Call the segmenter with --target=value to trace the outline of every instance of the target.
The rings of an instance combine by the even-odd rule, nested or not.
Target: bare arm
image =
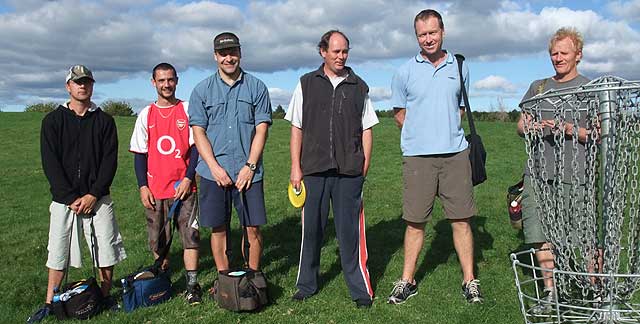
[[[395,107],[393,108],[394,114],[394,119],[398,128],[402,129],[403,125],[405,120],[406,110],[405,108],[399,108]]]
[[[524,137],[525,132],[524,129],[524,122],[525,116],[521,113],[519,117],[519,119],[517,123],[517,132],[519,136]]]
[[[586,129],[582,127],[581,126],[578,130],[578,141],[582,143],[586,143],[587,139],[588,133]],[[565,123],[565,127],[564,131],[566,136],[574,136],[575,134],[575,125],[571,123]]]
[[[291,164],[291,168],[290,181],[293,186],[296,190],[300,190],[300,183],[303,177],[303,173],[301,167],[301,161],[302,139],[303,138],[302,129],[301,129],[292,125],[291,129],[290,146]]]
[[[256,126],[256,131],[252,141],[250,152],[248,159],[248,163],[256,164],[259,160],[263,152],[266,141],[268,134],[268,130],[269,124],[265,123],[261,123]],[[248,166],[245,165],[240,171],[236,180],[236,188],[240,191],[247,189],[251,186],[253,175],[254,177],[254,171],[251,171]]]
[[[217,184],[222,187],[226,187],[232,184],[232,182],[227,173],[218,163],[215,157],[211,144],[206,134],[206,130],[199,126],[193,126],[192,128],[194,137],[194,141],[200,155],[205,162],[209,168]]]
[[[364,129],[362,136],[362,141],[364,153],[365,160],[364,161],[363,172],[363,176],[366,177],[370,165],[372,149],[372,145],[373,139],[372,130],[373,129],[369,128],[365,130]]]
[[[530,123],[531,115],[521,113],[518,121],[517,128],[517,133],[523,138],[525,133],[524,126],[525,123]],[[555,128],[555,121],[552,119],[546,119],[538,123],[535,122],[531,125],[528,126],[534,129],[540,130],[546,127],[551,128]],[[564,134],[569,137],[574,136],[575,129],[574,124],[570,123],[565,123],[564,130]],[[578,131],[578,141],[582,143],[586,143],[587,139],[588,133],[586,129],[581,127]]]
[[[553,120],[543,120],[540,122],[531,122],[532,116],[527,113],[521,113],[517,125],[517,132],[519,136],[524,137],[525,135],[525,123],[527,124],[529,129],[532,130],[543,131],[544,127],[553,127]]]

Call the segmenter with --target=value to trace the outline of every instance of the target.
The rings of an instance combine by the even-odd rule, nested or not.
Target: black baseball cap
[[[220,34],[219,34],[215,37],[213,42],[214,46],[214,50],[219,50],[229,48],[240,47],[240,43],[238,37],[234,34],[230,32],[224,32]]]

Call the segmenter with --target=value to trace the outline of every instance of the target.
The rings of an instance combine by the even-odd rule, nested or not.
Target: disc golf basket
[[[545,269],[535,264],[535,249],[510,254],[524,323],[640,323],[640,296],[635,296],[640,284],[640,82],[631,82],[615,77],[605,76],[578,87],[547,91],[521,103],[520,107],[523,113],[527,166],[531,176],[531,192],[536,201],[546,239],[550,243],[556,269]],[[552,277],[556,298],[550,299],[543,298],[543,277]],[[542,313],[531,311],[535,307],[546,303],[550,311]]]

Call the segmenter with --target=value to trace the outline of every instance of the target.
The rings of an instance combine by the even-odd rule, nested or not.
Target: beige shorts
[[[403,219],[410,222],[419,223],[424,223],[430,220],[435,198],[439,197],[445,213],[446,218],[451,220],[464,219],[474,216],[477,212],[473,197],[473,187],[471,181],[471,169],[469,159],[469,151],[467,150],[457,153],[422,156],[409,156],[403,157],[403,178],[404,182],[403,195]]]
[[[110,196],[105,196],[96,202],[94,209],[96,216],[78,215],[64,204],[52,202],[50,206],[50,220],[47,267],[56,270],[64,270],[69,256],[69,265],[78,268],[82,266],[79,237],[82,230],[90,252],[92,251],[91,228],[91,221],[92,217],[95,230],[97,265],[102,268],[112,266],[126,258],[122,238],[117,225],[113,208],[113,203]]]

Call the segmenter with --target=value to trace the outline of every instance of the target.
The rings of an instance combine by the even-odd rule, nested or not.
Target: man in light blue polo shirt
[[[231,213],[231,204],[234,204],[242,225],[246,227],[250,244],[248,266],[254,270],[259,270],[262,251],[262,236],[258,226],[266,224],[266,213],[262,181],[263,175],[262,154],[271,120],[271,106],[268,91],[263,82],[240,69],[241,52],[239,38],[232,33],[227,32],[217,35],[214,39],[214,54],[217,64],[217,72],[199,83],[192,92],[189,103],[189,123],[193,130],[194,138],[200,156],[196,170],[201,175],[200,212],[200,224],[212,228],[211,243],[213,256],[218,272],[229,270],[229,261],[226,256],[227,236],[226,229]]]
[[[473,273],[473,235],[469,220],[476,214],[471,177],[468,147],[461,124],[461,118],[464,111],[457,62],[453,54],[442,49],[444,26],[441,15],[435,10],[428,9],[420,12],[414,19],[415,32],[421,51],[398,69],[392,80],[392,104],[397,125],[401,128],[401,147],[403,154],[403,218],[407,225],[404,240],[404,265],[402,277],[395,283],[387,302],[399,305],[418,293],[418,287],[414,278],[416,263],[424,241],[424,226],[430,219],[436,195],[440,198],[446,216],[452,227],[454,245],[463,272],[462,293],[469,303],[483,302],[478,282]],[[468,67],[463,64],[463,73],[465,84],[468,89]]]

